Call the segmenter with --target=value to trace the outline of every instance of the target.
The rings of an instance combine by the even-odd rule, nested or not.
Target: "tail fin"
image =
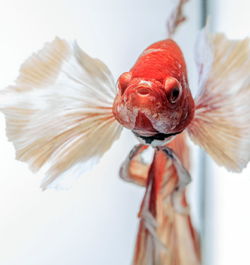
[[[195,118],[188,128],[189,135],[193,141],[205,149],[219,165],[221,165],[232,171],[240,172],[247,164],[250,159],[250,77],[249,73],[250,65],[250,39],[238,40],[229,40],[222,34],[209,35],[204,29],[198,40],[196,50],[197,52],[196,57],[200,79],[199,84],[200,88],[200,92],[196,100],[196,109]]]
[[[0,108],[6,117],[7,137],[15,145],[17,159],[29,163],[30,168],[35,171],[43,168],[46,172],[46,178],[42,184],[43,190],[51,185],[57,186],[70,184],[72,177],[81,175],[91,163],[95,163],[120,135],[121,127],[115,120],[112,113],[112,105],[115,94],[115,86],[112,75],[104,63],[89,56],[80,49],[76,43],[70,43],[57,37],[53,42],[46,44],[43,49],[31,56],[20,68],[20,74],[14,86],[10,86],[0,93]]]
[[[175,158],[170,156],[166,156],[166,153],[162,151],[157,151],[154,158],[153,162],[149,171],[147,188],[140,213],[140,224],[137,239],[133,265],[150,265],[154,264],[169,265],[200,265],[200,249],[198,236],[192,225],[187,202],[185,198],[185,185],[180,188],[180,179],[184,177],[178,175],[184,170],[180,165],[175,163]],[[175,200],[176,192],[178,192],[178,196],[181,200],[181,204],[182,212],[175,204]]]
[[[144,158],[145,154],[149,149],[149,146],[138,144],[131,151],[121,166],[120,171],[120,177],[124,180],[128,182],[131,182],[137,185],[146,187],[145,186],[147,185],[148,173],[150,166],[151,161],[151,157]]]

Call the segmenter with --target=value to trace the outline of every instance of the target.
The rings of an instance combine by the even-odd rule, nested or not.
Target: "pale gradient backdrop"
[[[144,189],[123,182],[118,178],[119,165],[137,140],[128,131],[124,131],[122,137],[91,172],[84,176],[68,191],[51,191],[42,192],[39,188],[39,174],[32,174],[24,164],[14,160],[14,150],[11,144],[6,141],[4,130],[4,120],[1,114],[0,122],[0,265],[127,265],[131,262],[138,221],[136,217]],[[82,0],[39,0],[0,0],[0,89],[15,81],[20,64],[34,51],[41,48],[44,42],[52,40],[56,35],[68,39],[77,40],[82,48],[91,55],[99,58],[107,64],[116,78],[131,67],[142,50],[148,45],[165,37],[165,24],[169,9],[168,0],[151,1],[147,0],[94,0],[90,1]],[[248,249],[250,234],[250,216],[248,208],[250,200],[250,177],[246,170],[242,175],[227,174],[225,170],[215,168],[216,174],[211,170],[211,177],[209,183],[209,193],[206,198],[208,208],[206,233],[208,240],[206,246],[207,256],[206,265],[250,265],[250,255]],[[211,20],[214,28],[227,32],[232,37],[241,37],[250,33],[248,13],[250,5],[248,1],[214,0],[211,4]],[[196,89],[195,84],[196,79],[193,58],[193,46],[200,21],[200,0],[191,0],[185,9],[190,19],[178,33],[177,39],[184,51],[189,68],[189,78],[194,94]],[[190,197],[194,222],[198,229],[202,228],[199,210],[199,179],[197,174],[199,167],[199,160],[195,158],[193,166],[195,170],[190,191]],[[194,155],[197,157],[198,152],[196,147]]]
[[[14,150],[11,144],[6,141],[4,130],[4,120],[1,114],[0,130],[0,265],[129,265],[131,262],[138,221],[137,214],[144,190],[121,181],[118,176],[119,166],[132,147],[136,143],[136,139],[128,131],[124,131],[122,137],[105,156],[99,165],[88,174],[84,176],[68,191],[51,191],[42,192],[39,188],[39,178],[37,174],[31,174],[26,165],[14,160]],[[9,0],[0,2],[0,88],[4,87],[13,82],[17,75],[20,64],[33,52],[42,47],[44,42],[52,40],[56,35],[61,37],[78,41],[80,46],[91,55],[99,58],[107,64],[116,78],[123,72],[130,68],[144,48],[154,42],[165,38],[166,31],[165,26],[169,8],[169,1],[163,0],[154,1],[112,0],[94,0],[90,1],[82,0],[39,0]],[[186,7],[191,19],[179,33],[179,40],[187,53],[186,58],[192,64],[193,43],[198,25],[198,1],[194,1]],[[198,226],[198,214],[194,212]]]

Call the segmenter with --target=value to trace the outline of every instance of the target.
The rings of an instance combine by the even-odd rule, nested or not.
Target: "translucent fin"
[[[46,44],[43,49],[31,56],[20,68],[20,74],[16,81],[15,85],[8,87],[0,93],[0,107],[6,117],[8,139],[13,142],[16,150],[16,159],[28,162],[32,170],[36,171],[42,168],[46,173],[46,178],[42,184],[42,188],[45,189],[60,176],[69,183],[70,178],[75,178],[74,174],[81,175],[86,169],[85,164],[94,164],[109,149],[112,144],[120,135],[121,127],[115,120],[112,113],[112,105],[115,94],[115,86],[112,75],[104,63],[98,60],[90,57],[80,49],[76,43],[71,43],[58,38],[52,42]],[[57,179],[57,186],[60,186],[60,179]]]
[[[120,176],[123,180],[142,186],[146,186],[147,182],[148,172],[153,155],[152,152],[153,150],[148,146],[140,144],[138,144],[132,149],[120,168]]]
[[[188,2],[190,0],[175,0],[174,6],[172,11],[167,21],[167,38],[172,38],[175,33],[177,29],[186,19],[185,15],[183,14],[183,10],[184,4]]]
[[[171,148],[178,157],[180,160],[183,166],[188,170],[190,170],[190,156],[191,156],[187,142],[187,134],[185,131],[180,134],[176,135],[176,137],[171,141],[167,144],[167,147]]]
[[[164,149],[164,152],[157,151],[149,172],[149,179],[145,195],[140,214],[141,219],[137,239],[133,265],[151,265],[155,264],[166,265],[200,265],[200,249],[198,236],[192,225],[189,210],[181,213],[176,209],[174,199],[176,192],[176,187],[181,198],[180,202],[182,207],[188,210],[188,205],[185,196],[185,185],[180,183],[183,177],[178,174],[182,174],[178,168],[182,167],[177,160],[176,156],[170,150]],[[180,190],[180,185],[182,186]]]
[[[206,30],[203,30],[198,39],[196,50],[196,58],[199,74],[199,82],[200,92],[196,100],[196,111],[194,119],[188,128],[189,135],[193,141],[205,149],[213,158],[218,164],[223,166],[232,171],[240,172],[247,164],[250,158],[250,77],[249,73],[250,65],[250,39],[238,40],[229,40],[222,34],[209,35]]]

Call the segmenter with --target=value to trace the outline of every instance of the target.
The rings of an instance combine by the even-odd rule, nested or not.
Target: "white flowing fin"
[[[125,160],[122,164],[120,170],[120,177],[125,181],[133,183],[137,185],[145,187],[147,185],[148,177],[148,173],[153,156],[153,149],[148,146],[140,144],[138,144],[132,149]]]
[[[196,57],[199,74],[199,82],[200,92],[196,100],[196,110],[194,119],[188,128],[189,134],[193,141],[205,149],[219,165],[226,167],[230,171],[240,172],[247,164],[250,159],[250,56],[250,39],[238,40],[229,40],[222,34],[209,35],[205,28],[199,36],[196,49],[197,52]]]
[[[186,19],[185,15],[183,13],[183,9],[184,5],[190,0],[174,0],[174,5],[172,10],[167,21],[167,36],[168,38],[172,38],[175,33],[177,29]]]
[[[186,177],[186,171],[179,162],[177,156],[169,148],[165,148],[160,151],[156,151],[154,158],[149,171],[146,190],[139,214],[140,221],[139,230],[137,236],[133,265],[200,265],[200,245],[198,235],[193,226],[190,215],[188,203],[185,195],[187,181],[185,184],[183,181]],[[180,197],[176,205],[176,196]],[[177,139],[175,147],[178,147]],[[188,146],[180,144],[185,148]],[[184,177],[178,174],[184,174]]]
[[[20,74],[16,81],[15,85],[8,87],[0,93],[0,107],[6,117],[7,135],[9,139],[15,146],[17,160],[28,162],[33,172],[41,169],[46,172],[46,178],[42,184],[44,190],[57,179],[56,186],[60,186],[60,175],[64,182],[68,183],[77,176],[82,175],[86,168],[86,164],[96,163],[101,156],[105,153],[119,136],[122,128],[115,119],[112,113],[112,106],[116,91],[112,75],[104,63],[89,56],[80,49],[76,43],[71,43],[57,38],[52,42],[46,44],[43,49],[31,56],[20,68]]]

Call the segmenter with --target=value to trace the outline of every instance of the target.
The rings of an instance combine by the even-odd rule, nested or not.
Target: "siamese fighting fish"
[[[77,43],[58,38],[47,44],[24,62],[20,69],[20,73],[14,84],[1,91],[0,98],[0,109],[5,114],[8,139],[14,144],[17,159],[28,163],[32,171],[45,170],[45,178],[41,185],[42,189],[60,186],[60,182],[66,182],[83,174],[88,166],[98,161],[119,137],[123,128],[127,128],[137,137],[139,141],[122,165],[120,175],[123,179],[145,187],[145,194],[139,213],[140,223],[133,261],[133,265],[200,265],[200,251],[199,238],[192,225],[185,193],[185,186],[190,182],[189,169],[189,156],[186,138],[188,137],[212,157],[216,163],[231,171],[240,172],[247,164],[250,158],[250,40],[229,40],[224,34],[210,33],[206,27],[199,33],[194,54],[197,67],[199,93],[193,98],[189,85],[186,63],[181,49],[173,39],[176,28],[184,19],[182,7],[186,1],[180,0],[168,19],[168,38],[154,43],[144,49],[130,70],[125,69],[116,82],[107,66],[100,60],[91,57],[80,48]],[[155,149],[151,164],[144,161],[143,156],[151,146]]]

